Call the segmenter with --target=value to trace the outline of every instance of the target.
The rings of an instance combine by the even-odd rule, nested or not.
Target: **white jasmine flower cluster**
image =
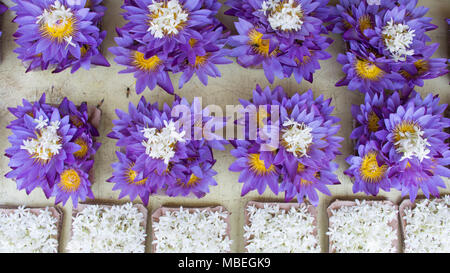
[[[409,25],[399,23],[399,24],[394,23],[392,18],[384,28],[383,27],[382,33],[384,40],[385,45],[390,52],[392,56],[395,61],[405,61],[407,56],[414,55],[414,50],[408,48],[412,45],[415,34],[415,30],[410,29]]]
[[[71,8],[67,8],[62,4],[61,4],[59,0],[56,0],[53,5],[50,6],[50,10],[44,9],[44,13],[38,16],[37,19],[36,24],[44,25],[52,29],[57,29],[64,28],[69,22],[73,17],[73,13],[71,12]],[[73,46],[77,46],[72,42],[73,36],[67,36],[63,39],[68,43],[66,44]]]
[[[49,120],[47,119],[44,120],[42,115],[38,119],[34,119],[37,124],[35,128],[39,132],[36,139],[31,138],[23,141],[23,145],[21,145],[21,149],[27,150],[30,155],[44,161],[51,159],[55,155],[59,154],[59,152],[62,147],[61,138],[58,134],[60,123],[59,121],[55,121],[48,124]]]
[[[156,38],[162,38],[166,35],[173,35],[178,34],[180,26],[182,26],[188,19],[188,13],[184,10],[182,6],[178,0],[171,0],[158,2],[155,1],[150,5],[148,7],[150,14],[151,19],[149,23],[149,27],[147,31],[150,31],[152,35]]]
[[[184,252],[189,253],[218,253],[229,252],[232,243],[227,232],[228,224],[226,220],[229,215],[227,211],[213,211],[206,209],[190,211],[181,207],[179,210],[169,211],[159,217],[159,220],[153,222],[153,228],[154,234],[153,243],[156,247],[156,253],[163,253]]]
[[[82,210],[73,218],[72,229],[72,237],[67,247],[68,252],[83,253],[143,253],[145,250],[145,245],[146,231],[143,225],[144,215],[134,206],[130,203],[119,206],[105,206],[91,205],[87,206]]]
[[[401,139],[394,143],[396,147],[396,151],[401,154],[404,154],[400,160],[409,159],[415,156],[421,161],[426,158],[429,158],[428,154],[430,153],[430,150],[426,147],[430,145],[427,140],[428,139],[423,138],[424,132],[416,125],[413,126],[414,132],[410,132],[406,131],[407,132],[398,131],[397,133]]]
[[[282,138],[285,144],[285,147],[287,151],[292,153],[298,157],[308,156],[307,153],[309,145],[312,143],[313,139],[312,133],[312,128],[311,128],[303,123],[299,123],[292,120],[288,120],[283,123],[283,126],[288,128],[282,130],[283,134],[282,133]]]
[[[406,222],[404,233],[405,252],[435,253],[439,252],[448,253],[450,252],[450,196],[448,195],[443,198],[444,199],[431,201],[429,200],[416,201],[416,206],[414,209],[408,208],[405,209],[405,216],[403,217]]]
[[[274,30],[278,29],[284,31],[298,31],[302,28],[303,22],[302,20],[303,16],[302,5],[294,0],[267,0],[262,3],[262,10],[267,17],[269,23]]]
[[[152,158],[159,159],[163,159],[165,164],[168,164],[170,160],[175,154],[175,146],[177,142],[186,142],[183,138],[185,134],[185,130],[179,133],[175,126],[175,124],[171,119],[168,124],[164,119],[164,127],[159,133],[156,128],[144,128],[142,131],[144,136],[147,140],[143,140],[142,144],[146,149],[146,154]]]
[[[367,203],[364,199],[363,201],[355,200],[356,205],[352,206],[343,206],[336,210],[331,210],[332,215],[329,219],[329,231],[326,233],[329,237],[330,245],[339,253],[371,252],[370,253],[380,252],[384,253],[397,251],[396,246],[393,245],[393,241],[398,239],[397,232],[393,227],[389,225],[393,220],[397,219],[397,210],[394,206],[381,202]]]
[[[58,250],[58,243],[57,236],[58,232],[57,223],[58,219],[52,216],[51,212],[47,208],[39,210],[39,213],[32,213],[30,209],[25,209],[24,207],[20,207],[16,210],[5,210],[0,213],[0,253],[56,253]]]
[[[381,5],[381,0],[367,0],[367,2],[369,6],[374,5]]]
[[[248,206],[247,211],[249,218],[249,224],[244,227],[244,236],[247,241],[246,250],[251,253],[293,253],[320,252],[320,248],[317,235],[313,234],[315,228],[314,221],[314,216],[308,212],[307,206],[303,204],[298,208],[291,207],[288,211],[284,209],[280,209],[279,205],[274,205],[264,204],[264,208],[258,208],[255,206]]]

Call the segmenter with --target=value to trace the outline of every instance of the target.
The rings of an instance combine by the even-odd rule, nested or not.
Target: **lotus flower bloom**
[[[338,82],[336,86],[348,85],[350,90],[358,90],[364,93],[369,92],[382,92],[386,89],[397,90],[401,88],[406,84],[410,90],[414,85],[423,86],[423,80],[435,78],[448,73],[446,59],[431,59],[432,54],[438,49],[438,44],[426,45],[431,40],[425,32],[436,29],[436,25],[431,24],[432,17],[423,17],[429,9],[422,7],[417,7],[417,1],[387,1],[383,0],[375,1],[342,0],[332,11],[332,28],[334,33],[341,33],[347,45],[349,52],[338,56],[338,62],[344,66],[345,78]]]
[[[403,97],[398,91],[388,96],[382,93],[373,96],[366,94],[365,104],[359,108],[353,107],[352,112],[358,124],[352,133],[351,137],[357,140],[356,145],[357,150],[355,155],[348,157],[347,161],[351,166],[345,173],[354,178],[354,192],[360,191],[373,195],[377,195],[380,188],[388,192],[392,187],[402,191],[402,196],[409,194],[411,200],[414,201],[420,188],[428,199],[430,195],[439,196],[438,186],[445,188],[445,184],[440,176],[449,177],[450,173],[445,166],[448,165],[450,153],[446,141],[449,135],[443,130],[450,126],[450,119],[442,117],[447,105],[440,105],[438,96],[429,95],[424,99],[413,90],[409,90]]]
[[[66,203],[70,196],[75,207],[79,198],[84,201],[86,197],[93,198],[88,176],[93,164],[93,157],[101,144],[95,142],[91,127],[88,120],[87,108],[85,102],[78,108],[71,102],[65,98],[59,107],[54,107],[45,103],[45,93],[39,101],[33,103],[23,100],[23,106],[8,109],[18,118],[12,121],[7,127],[13,134],[8,138],[12,146],[6,150],[6,156],[10,158],[9,165],[13,170],[5,174],[7,178],[15,179],[19,190],[25,189],[28,194],[37,187],[41,187],[47,197],[56,196],[56,204],[60,202]]]
[[[116,155],[119,161],[112,164],[114,170],[113,175],[108,181],[115,183],[113,189],[114,190],[120,190],[119,199],[129,195],[130,199],[134,200],[138,195],[145,204],[148,204],[148,199],[149,195],[147,185],[147,178],[136,180],[137,172],[132,169],[136,163],[127,158],[127,157],[124,153],[116,152]]]
[[[375,196],[379,193],[379,189],[383,189],[385,191],[389,191],[394,186],[393,181],[389,179],[388,174],[389,168],[386,160],[384,159],[376,141],[369,141],[365,144],[358,145],[357,156],[350,156],[346,159],[348,164],[350,164],[349,169],[344,172],[347,175],[354,178],[353,191],[354,193],[361,192]]]
[[[450,120],[442,116],[443,112],[447,105],[438,110],[418,100],[417,96],[412,100],[408,101],[403,105],[399,106],[397,110],[384,119],[385,129],[376,133],[378,138],[388,140],[383,144],[382,151],[388,158],[391,164],[396,164],[392,167],[391,180],[395,181],[401,185],[402,195],[409,194],[411,201],[415,200],[418,190],[421,189],[428,199],[430,193],[435,196],[439,195],[438,187],[446,188],[441,176],[450,177],[450,171],[445,166],[450,162],[448,144],[444,141],[450,136],[443,130],[450,125]]]
[[[15,51],[24,64],[28,67],[26,72],[36,69],[46,70],[53,67],[55,74],[71,66],[73,74],[80,66],[88,70],[91,64],[109,66],[109,64],[98,50],[106,34],[99,29],[99,24],[104,11],[100,1],[93,2],[85,0],[76,1],[62,0],[12,0],[16,5],[10,8],[17,13],[14,20],[18,25],[18,29],[14,36],[19,47]]]
[[[210,191],[208,187],[217,184],[213,178],[216,173],[212,169],[215,162],[212,151],[212,147],[220,149],[224,149],[222,140],[212,132],[205,132],[202,127],[207,123],[212,126],[212,131],[219,129],[224,126],[223,121],[209,116],[207,109],[202,109],[200,103],[197,99],[191,104],[178,96],[171,109],[166,103],[160,111],[158,104],[149,104],[143,96],[137,106],[130,103],[128,113],[116,110],[119,119],[112,122],[116,125],[108,136],[114,139],[118,139],[117,146],[121,147],[121,152],[116,153],[120,161],[113,164],[114,171],[113,176],[107,181],[115,183],[114,189],[121,189],[120,198],[128,195],[132,200],[139,196],[146,205],[150,194],[165,192],[168,196],[175,196],[180,195],[185,196],[191,193],[200,198]],[[175,115],[177,106],[184,111],[182,116]]]
[[[229,44],[234,47],[231,55],[237,57],[237,62],[244,67],[262,67],[269,82],[273,83],[274,78],[287,78],[294,74],[295,78],[299,84],[304,78],[312,83],[314,71],[320,68],[318,60],[325,60],[332,56],[324,51],[332,43],[331,39],[320,36],[328,33],[323,24],[328,21],[329,11],[327,6],[328,0],[313,1],[309,0],[254,0],[246,1],[230,0],[225,3],[231,7],[225,14],[239,17],[239,21],[235,23],[238,35],[230,37]]]
[[[240,101],[248,110],[250,105],[254,106],[257,119],[245,118],[237,122],[245,124],[249,129],[251,120],[255,120],[259,128],[257,132],[260,137],[232,142],[236,148],[231,153],[236,159],[229,169],[236,172],[240,172],[239,182],[244,183],[242,190],[242,196],[251,190],[258,189],[259,195],[263,193],[267,186],[277,195],[280,191],[285,191],[285,197],[287,201],[297,197],[298,202],[303,202],[304,197],[308,197],[312,204],[317,205],[319,200],[316,190],[326,194],[331,194],[325,185],[339,184],[338,178],[332,173],[337,169],[337,165],[331,161],[339,154],[340,142],[344,139],[336,135],[340,127],[336,123],[340,120],[330,115],[334,109],[330,105],[330,100],[324,100],[322,96],[315,100],[311,90],[301,95],[297,94],[291,97],[287,96],[281,87],[276,87],[272,93],[269,87],[263,90],[258,85],[251,101]],[[267,135],[276,140],[279,135],[279,145],[267,144]],[[273,110],[279,107],[279,121],[274,120]],[[262,110],[271,107],[270,111]],[[245,134],[247,139],[250,134]]]
[[[0,15],[4,13],[5,11],[6,13],[7,8],[4,4],[0,2]],[[0,38],[2,34],[1,30],[0,29]]]
[[[351,139],[357,140],[359,144],[365,144],[371,140],[376,140],[375,133],[383,126],[384,112],[384,108],[385,102],[383,93],[377,93],[372,96],[367,93],[365,97],[365,102],[359,106],[355,105],[352,105],[351,111],[354,118],[357,124],[350,136]]]
[[[385,88],[391,90],[395,89],[399,89],[405,84],[404,79],[400,74],[400,73],[392,71],[386,63],[385,63],[383,58],[378,58],[372,53],[367,55],[351,51],[347,51],[346,55],[340,53],[337,58],[338,62],[343,65],[343,70],[346,76],[338,82],[335,86],[348,86],[348,90],[358,90],[364,93],[383,92]]]
[[[178,73],[183,72],[179,84],[180,89],[195,73],[204,85],[207,85],[208,77],[220,77],[220,72],[217,68],[216,64],[227,64],[232,62],[224,57],[228,55],[228,50],[224,49],[228,33],[224,31],[224,26],[214,17],[222,5],[216,0],[171,0],[167,1],[145,0],[137,1],[127,0],[122,7],[126,12],[122,14],[127,22],[122,28],[117,29],[118,36],[115,40],[118,46],[109,49],[116,57],[116,62],[127,67],[122,73],[134,73],[136,80],[136,91],[139,95],[147,87],[152,90],[158,85],[168,93],[173,94],[175,90],[169,77],[168,72]]]
[[[91,189],[91,183],[89,180],[89,170],[92,168],[94,161],[90,160],[69,167],[65,167],[64,169],[58,177],[55,184],[53,188],[52,196],[55,196],[55,204],[62,202],[64,206],[68,199],[71,198],[75,208],[78,204],[78,200],[85,201],[87,196],[92,199],[95,198]]]

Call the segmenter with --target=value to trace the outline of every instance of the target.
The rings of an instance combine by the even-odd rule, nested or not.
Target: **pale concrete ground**
[[[113,127],[112,120],[116,118],[115,109],[127,110],[128,102],[137,103],[140,97],[134,93],[134,78],[131,74],[121,75],[116,73],[124,68],[113,62],[113,55],[106,49],[114,45],[115,28],[124,24],[120,7],[123,1],[115,0],[104,0],[108,9],[103,22],[108,35],[103,45],[104,53],[112,65],[110,68],[95,68],[88,72],[81,69],[73,75],[68,71],[58,74],[52,74],[48,71],[24,74],[25,70],[13,50],[16,46],[12,38],[17,26],[10,22],[15,15],[9,10],[1,19],[3,33],[1,48],[2,61],[0,66],[0,150],[2,154],[9,145],[7,136],[11,133],[4,128],[13,118],[6,108],[18,105],[23,98],[33,101],[40,97],[42,92],[47,92],[48,103],[58,103],[65,95],[77,104],[86,101],[94,106],[104,98],[102,122],[99,129],[101,136],[99,141],[103,143],[96,157],[94,193],[98,202],[109,202],[124,203],[127,199],[117,201],[119,191],[112,191],[113,184],[105,182],[112,174],[111,164],[115,161],[115,141],[106,137]],[[337,157],[336,162],[340,164],[340,169],[336,172],[342,184],[330,187],[333,197],[320,195],[319,214],[319,232],[322,251],[328,251],[326,206],[336,198],[365,198],[365,194],[352,194],[352,181],[342,173],[348,166],[344,159],[353,151],[352,143],[348,137],[352,129],[351,104],[360,104],[363,100],[363,95],[349,91],[344,87],[338,88],[333,85],[344,76],[340,66],[336,61],[336,55],[344,50],[341,38],[336,35],[330,35],[336,40],[328,50],[334,57],[321,63],[322,69],[314,74],[314,84],[304,81],[299,86],[294,79],[277,80],[273,86],[282,85],[290,96],[297,92],[303,92],[311,88],[316,96],[321,94],[332,98],[332,104],[336,107],[334,114],[341,118],[341,128],[339,135],[345,137],[341,150],[343,155]],[[243,238],[244,206],[250,200],[258,200],[283,201],[284,195],[275,196],[268,191],[261,198],[256,192],[240,198],[242,184],[238,183],[238,173],[228,172],[228,167],[234,161],[229,152],[232,146],[228,146],[227,151],[215,151],[218,186],[211,188],[211,193],[201,199],[175,198],[152,196],[148,208],[150,212],[162,206],[195,206],[224,205],[231,213],[231,236],[233,241],[232,252],[244,252]],[[249,99],[252,91],[257,83],[265,87],[268,83],[262,70],[249,70],[234,64],[219,67],[223,78],[209,79],[209,85],[205,88],[195,76],[182,90],[176,90],[177,94],[191,100],[197,96],[203,98],[203,105],[214,104],[221,106],[238,104],[238,98]],[[4,174],[9,171],[7,157],[1,157],[0,166],[0,205],[53,206],[54,199],[46,200],[41,190],[36,190],[28,196],[24,191],[18,191],[14,182],[4,178]],[[448,31],[445,18],[449,17],[450,9],[448,0],[437,0],[427,1],[421,0],[418,4],[427,6],[431,9],[427,15],[433,17],[433,22],[440,28],[429,33],[434,42],[440,42],[441,46],[434,56],[448,58]],[[437,79],[426,81],[425,87],[415,89],[423,95],[430,93],[440,94],[442,103],[450,103],[449,76],[444,76]],[[146,90],[143,94],[150,102],[171,103],[172,97],[159,88],[152,91]],[[60,248],[63,252],[69,236],[72,206],[68,203],[64,208],[64,228]],[[400,192],[394,190],[388,193],[381,191],[379,196],[397,203],[401,200]],[[232,26],[233,18],[228,18],[221,14],[220,19],[228,26]],[[172,79],[177,87],[179,75],[173,75]],[[130,98],[126,97],[127,86],[131,88]],[[6,0],[6,4],[11,7],[13,2]],[[450,181],[446,180],[447,188],[450,186]],[[441,193],[450,193],[448,189]]]

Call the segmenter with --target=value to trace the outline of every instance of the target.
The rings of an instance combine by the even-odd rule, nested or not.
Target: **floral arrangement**
[[[0,4],[0,15],[4,13],[8,9],[7,6],[5,6],[1,1]],[[2,33],[0,28],[0,38],[2,34]]]
[[[331,99],[325,100],[322,95],[315,100],[311,90],[301,95],[297,93],[293,97],[288,97],[281,86],[276,87],[272,92],[268,86],[264,90],[257,86],[250,101],[240,100],[242,106],[248,109],[254,108],[254,112],[249,111],[249,118],[245,117],[236,121],[250,129],[250,122],[255,119],[258,126],[256,137],[252,138],[250,134],[245,134],[245,140],[232,141],[235,149],[230,152],[237,160],[228,168],[235,172],[240,172],[239,182],[244,184],[242,190],[242,196],[253,190],[257,190],[259,194],[263,193],[268,185],[275,195],[282,191],[285,191],[285,200],[289,201],[296,197],[299,203],[303,202],[304,197],[308,197],[311,203],[317,207],[319,200],[317,190],[327,195],[331,194],[326,185],[340,184],[334,172],[339,167],[333,161],[339,153],[340,142],[344,139],[336,135],[340,128],[338,124],[339,118],[330,115],[335,107],[330,106]],[[279,139],[279,145],[267,144],[268,136],[272,139]],[[279,119],[273,118],[274,111],[279,114]]]
[[[225,3],[231,7],[225,14],[240,18],[235,24],[238,34],[229,38],[229,45],[233,47],[231,55],[237,58],[237,62],[244,67],[262,67],[269,82],[273,83],[275,77],[282,78],[288,78],[293,74],[298,84],[304,79],[313,82],[313,73],[320,68],[319,61],[331,58],[330,54],[325,51],[332,43],[332,39],[321,35],[329,32],[324,25],[329,19],[330,11],[328,5],[328,0],[313,1],[309,0],[251,0],[247,1],[229,0]]]
[[[450,125],[450,119],[444,117],[443,113],[447,107],[446,103],[439,105],[440,97],[429,94],[424,99],[412,89],[410,96],[405,98],[400,95],[400,91],[388,95],[383,93],[373,94],[366,94],[364,105],[352,107],[352,112],[357,124],[350,137],[356,140],[355,153],[347,158],[350,168],[344,172],[354,179],[353,191],[373,195],[377,195],[380,189],[388,191],[392,188],[400,190],[403,196],[409,194],[411,201],[414,202],[420,188],[426,197],[439,196],[438,187],[446,188],[442,177],[450,177],[450,171],[446,166],[450,164],[450,153],[448,145],[445,141],[450,135],[443,130]]]
[[[18,46],[14,51],[18,57],[27,67],[26,71],[54,69],[52,73],[58,73],[70,67],[72,74],[81,67],[87,70],[93,65],[110,66],[108,62],[100,52],[100,46],[106,35],[106,31],[100,31],[101,20],[106,9],[102,4],[102,0],[81,0],[77,1],[63,0],[12,0],[16,5],[10,9],[16,12],[14,22],[18,24],[18,28],[14,36]]]
[[[13,134],[7,138],[12,146],[5,151],[6,156],[10,158],[8,166],[13,169],[4,176],[16,181],[18,190],[24,189],[27,194],[37,188],[41,188],[47,198],[55,197],[55,203],[66,203],[70,197],[75,208],[80,198],[83,202],[88,197],[94,199],[91,189],[90,172],[94,162],[93,157],[101,144],[95,141],[95,137],[99,136],[97,129],[91,123],[90,118],[99,119],[98,115],[89,116],[87,104],[83,103],[77,107],[65,97],[58,107],[45,103],[45,92],[38,102],[31,103],[24,99],[23,106],[8,109],[16,118],[7,127]]]
[[[125,0],[123,17],[129,22],[121,28],[117,29],[118,36],[115,40],[118,46],[108,49],[116,56],[115,61],[127,68],[120,73],[133,73],[136,80],[136,93],[141,94],[147,86],[152,91],[157,85],[172,95],[174,91],[168,72],[178,73],[182,72],[179,82],[180,89],[195,73],[203,84],[207,85],[208,77],[220,77],[221,75],[216,65],[232,63],[232,61],[226,58],[228,50],[223,48],[229,33],[224,32],[224,27],[215,17],[222,4],[215,0]]]
[[[129,104],[129,114],[117,109],[116,113],[119,119],[113,121],[115,126],[108,137],[119,140],[116,145],[121,148],[116,154],[119,161],[112,165],[114,170],[113,175],[108,181],[115,184],[112,190],[121,190],[119,197],[129,196],[132,201],[139,195],[144,204],[148,204],[149,195],[157,193],[172,196],[187,196],[192,194],[199,198],[209,192],[209,187],[217,184],[213,177],[217,174],[212,168],[216,161],[213,155],[212,148],[223,150],[225,141],[215,134],[204,129],[207,123],[214,130],[222,128],[224,124],[223,120],[209,116],[209,111],[201,108],[201,100],[195,99],[191,105],[184,99],[177,97],[174,102],[172,108],[165,103],[161,111],[157,103],[149,104],[143,96],[137,106]],[[180,117],[172,110],[176,108],[189,111]]]
[[[417,7],[417,0],[342,0],[333,9],[334,17],[332,21],[333,32],[341,34],[347,46],[347,53],[338,55],[337,60],[342,65],[346,76],[335,85],[338,86],[347,86],[351,90],[358,90],[363,93],[370,92],[382,92],[386,89],[393,90],[409,90],[416,86],[423,86],[424,80],[438,77],[447,73],[447,58],[430,58],[439,47],[439,43],[427,45],[431,40],[426,32],[436,29],[436,25],[431,24],[432,17],[424,17],[429,8]]]

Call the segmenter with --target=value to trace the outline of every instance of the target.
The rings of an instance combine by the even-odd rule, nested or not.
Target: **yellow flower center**
[[[380,119],[379,118],[373,111],[369,114],[368,119],[368,127],[371,132],[377,132],[379,128],[379,124],[378,123]]]
[[[376,152],[370,152],[364,156],[360,169],[360,172],[362,177],[365,182],[372,183],[376,183],[380,181],[384,176],[386,172],[387,168],[387,165],[383,164],[382,166],[379,166],[376,158],[377,154]]]
[[[89,45],[85,44],[80,48],[81,56],[85,56],[89,49]]]
[[[202,56],[196,56],[194,67],[198,67],[204,65],[208,59],[209,58],[209,54],[207,53],[206,55]]]
[[[262,39],[263,34],[254,29],[248,33],[249,41],[250,39],[249,44],[251,45],[254,52],[260,55],[267,56],[269,56],[269,47],[270,41],[267,39]],[[272,51],[272,55],[275,51],[275,49],[273,53]]]
[[[144,55],[145,54],[138,51],[135,51],[133,56],[133,60],[132,64],[140,70],[148,72],[155,71],[157,68],[162,62],[162,60],[156,55],[153,56],[147,59],[145,59]]]
[[[76,191],[79,187],[81,183],[81,179],[78,173],[73,169],[68,169],[64,171],[63,172],[60,177],[60,183],[58,184],[60,188],[61,188],[66,192],[72,192]]]
[[[371,20],[369,15],[363,15],[363,16],[359,18],[359,28],[362,34],[363,33],[364,35],[364,30],[373,28],[372,27],[372,25]]]
[[[73,35],[75,31],[75,19],[73,18],[68,18],[65,23],[60,23],[53,25],[49,25],[48,23],[44,24],[41,26],[41,30],[44,36],[50,38],[52,41],[57,39],[58,43],[63,43],[64,39],[73,36]]]
[[[366,60],[361,60],[357,59],[355,65],[355,69],[358,75],[362,78],[372,80],[379,80],[384,75],[384,71],[382,70],[374,64]]]
[[[412,134],[416,132],[415,126],[417,126],[414,122],[408,121],[403,121],[396,126],[394,130],[394,138],[395,142],[398,142],[403,139],[405,134],[407,133]]]
[[[81,138],[77,138],[75,141],[75,144],[77,144],[81,147],[80,150],[76,151],[73,155],[78,158],[82,158],[85,157],[88,151],[88,146],[85,140]]]
[[[248,158],[248,162],[251,170],[255,172],[258,175],[266,175],[274,172],[276,170],[275,169],[274,165],[270,165],[269,169],[265,167],[264,160],[261,160],[260,158],[260,154],[258,153],[253,153],[255,154],[250,154]]]
[[[141,179],[143,180],[135,181],[137,174],[138,173],[133,170],[132,169],[134,165],[134,163],[129,166],[129,167],[126,174],[127,180],[127,181],[129,184],[140,185],[144,185],[146,182],[147,178]]]
[[[191,174],[190,178],[186,185],[187,187],[191,187],[196,185],[199,181],[200,183],[200,179],[193,174]]]
[[[344,18],[343,22],[343,26],[344,24],[345,29],[351,29],[353,27],[352,24],[351,24],[346,20]]]

